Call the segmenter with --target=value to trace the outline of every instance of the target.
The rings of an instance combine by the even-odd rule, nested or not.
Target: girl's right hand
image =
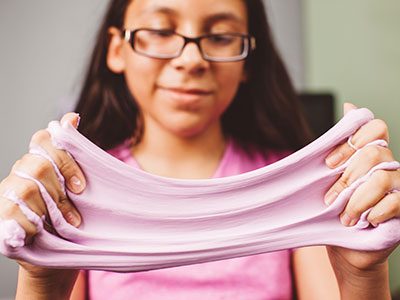
[[[40,217],[45,215],[48,222],[51,222],[45,205],[38,187],[32,180],[21,178],[14,173],[20,171],[29,175],[42,183],[56,203],[67,222],[76,227],[80,226],[81,220],[81,216],[73,204],[63,192],[60,184],[52,164],[47,160],[40,156],[28,153],[15,163],[10,173],[0,184],[0,219],[15,219],[26,232],[25,244],[29,244],[37,233],[36,226],[27,219],[20,209],[18,205],[3,196],[7,191],[14,191],[17,197],[21,200],[25,202],[28,207]],[[38,145],[44,149],[57,165],[61,173],[65,179],[66,188],[72,192],[78,194],[84,190],[85,186],[85,178],[82,171],[74,160],[66,151],[57,149],[52,144],[50,134],[45,130],[39,130],[32,136],[31,143]],[[19,261],[25,272],[36,278],[45,278],[54,274],[55,270],[51,270],[40,267],[34,266],[25,262]],[[65,122],[69,122],[77,129],[79,117],[76,113],[67,113],[61,120],[61,125]],[[46,228],[48,231],[52,228]]]

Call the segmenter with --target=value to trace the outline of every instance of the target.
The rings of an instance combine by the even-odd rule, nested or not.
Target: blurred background
[[[400,107],[400,0],[340,0],[336,1],[320,0],[265,0],[277,42],[299,93],[330,94],[334,96],[334,119],[342,117],[342,103],[348,101],[360,107],[369,107],[377,117],[386,121],[390,129],[391,139],[390,144],[396,158],[400,160],[400,121],[397,114]],[[6,177],[13,163],[26,152],[31,135],[40,128],[46,127],[48,122],[72,108],[75,96],[78,92],[93,42],[96,29],[108,0],[84,1],[73,0],[65,1],[37,0],[33,1],[11,0],[0,0],[0,9],[0,179]],[[17,264],[0,255],[0,299],[13,299],[17,275]],[[394,292],[400,289],[400,249],[391,256],[391,287]]]

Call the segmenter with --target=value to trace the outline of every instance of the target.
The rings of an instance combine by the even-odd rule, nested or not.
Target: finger
[[[70,224],[77,227],[81,222],[81,217],[77,210],[71,201],[69,200],[61,189],[58,179],[51,164],[48,160],[36,155],[25,154],[19,163],[14,165],[12,171],[13,173],[9,176],[11,181],[14,177],[14,182],[21,182],[22,178],[14,174],[17,172],[22,172],[40,181],[46,190],[54,201],[64,217]],[[36,183],[29,179],[24,179],[21,184],[10,184],[6,186],[14,186],[13,191],[14,189],[19,198],[28,203],[31,201],[41,204],[41,215],[45,213],[47,214],[47,210],[44,206],[44,200]]]
[[[63,125],[67,122],[68,122],[74,126],[76,128],[78,128],[80,119],[79,114],[71,112],[67,113],[61,118],[60,124]]]
[[[22,228],[26,232],[25,240],[25,244],[30,244],[33,236],[37,234],[37,229],[35,224],[31,223],[27,218],[22,212],[17,204],[16,204],[10,200],[0,196],[0,218],[6,220],[14,219]]]
[[[378,139],[382,139],[389,142],[388,128],[385,122],[379,119],[374,119],[361,127],[353,136],[350,141],[356,149],[360,149],[369,143],[373,141]],[[328,167],[333,168],[337,167],[346,162],[355,151],[347,142],[340,145],[333,150],[327,157],[325,161]]]
[[[59,183],[52,164],[46,159],[38,155],[28,153],[23,156],[20,160],[13,165],[9,178],[13,179],[17,178],[17,181],[20,177],[22,179],[17,173],[19,172],[27,174],[32,177],[40,181],[44,186],[52,198],[56,200],[63,192]],[[22,191],[25,189],[25,185],[21,184],[16,187],[14,183],[15,188]],[[39,193],[38,187],[37,189],[38,193]],[[33,184],[37,186],[34,182]],[[25,180],[32,181],[27,179]]]
[[[389,139],[388,126],[383,120],[379,119],[374,119],[364,125],[353,135],[352,142],[358,149],[369,143],[375,140],[380,139],[384,140],[389,143]]]
[[[68,153],[64,150],[56,149],[53,145],[51,141],[50,134],[45,130],[40,130],[33,135],[31,143],[39,145],[48,153],[54,161],[65,179],[67,188],[71,191],[78,194],[82,192],[86,186],[86,182],[83,173],[78,165]]]
[[[388,194],[372,208],[367,218],[368,221],[374,226],[375,226],[388,220],[395,217],[400,217],[400,192],[394,192]]]
[[[33,212],[39,216],[46,215],[47,212],[45,204],[40,196],[40,192],[38,187],[33,181],[19,177],[14,174],[10,174],[7,178],[4,179],[3,183],[0,187],[0,194],[7,199],[6,192],[10,191],[10,190],[14,192],[18,199],[21,199]]]
[[[387,148],[375,145],[371,145],[360,150],[358,154],[354,159],[347,167],[344,172],[339,178],[326,193],[324,199],[325,203],[328,205],[334,202],[334,201],[341,191],[342,191],[350,185],[356,180],[364,175],[374,166],[382,162],[389,162],[393,160],[392,152]]]
[[[346,142],[347,143],[342,144],[338,146],[326,157],[325,161],[328,167],[332,168],[336,168],[342,164],[355,153],[356,150],[354,149]]]
[[[400,185],[400,173],[396,171],[379,170],[372,173],[370,178],[356,189],[350,198],[340,218],[344,226],[352,226],[357,223],[362,213],[375,205],[384,198],[388,191],[393,190],[396,185]]]
[[[358,109],[357,108],[354,104],[347,102],[346,101],[343,105],[343,111],[345,116],[349,111],[350,111],[354,109]]]

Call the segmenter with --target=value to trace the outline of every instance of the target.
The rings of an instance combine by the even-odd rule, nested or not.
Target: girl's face
[[[220,125],[220,117],[232,101],[241,82],[245,79],[244,68],[244,61],[234,62],[210,62],[203,59],[197,45],[193,43],[188,43],[179,57],[170,59],[158,59],[146,57],[135,52],[129,44],[116,34],[111,39],[107,61],[109,68],[115,72],[123,72],[128,86],[137,102],[143,117],[145,130],[153,129],[167,131],[180,137],[193,137],[202,133],[206,130]],[[196,37],[200,35],[212,33],[240,33],[247,34],[247,14],[244,0],[133,0],[126,11],[124,27],[131,30],[141,28],[164,29],[171,30],[188,37]]]

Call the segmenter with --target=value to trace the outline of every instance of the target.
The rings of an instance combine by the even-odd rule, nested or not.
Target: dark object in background
[[[392,300],[400,300],[400,289],[396,291],[397,292],[392,293]]]
[[[316,138],[324,133],[334,125],[334,98],[332,94],[324,93],[325,94],[301,93],[299,96],[301,105],[304,112],[306,118],[315,137]]]

